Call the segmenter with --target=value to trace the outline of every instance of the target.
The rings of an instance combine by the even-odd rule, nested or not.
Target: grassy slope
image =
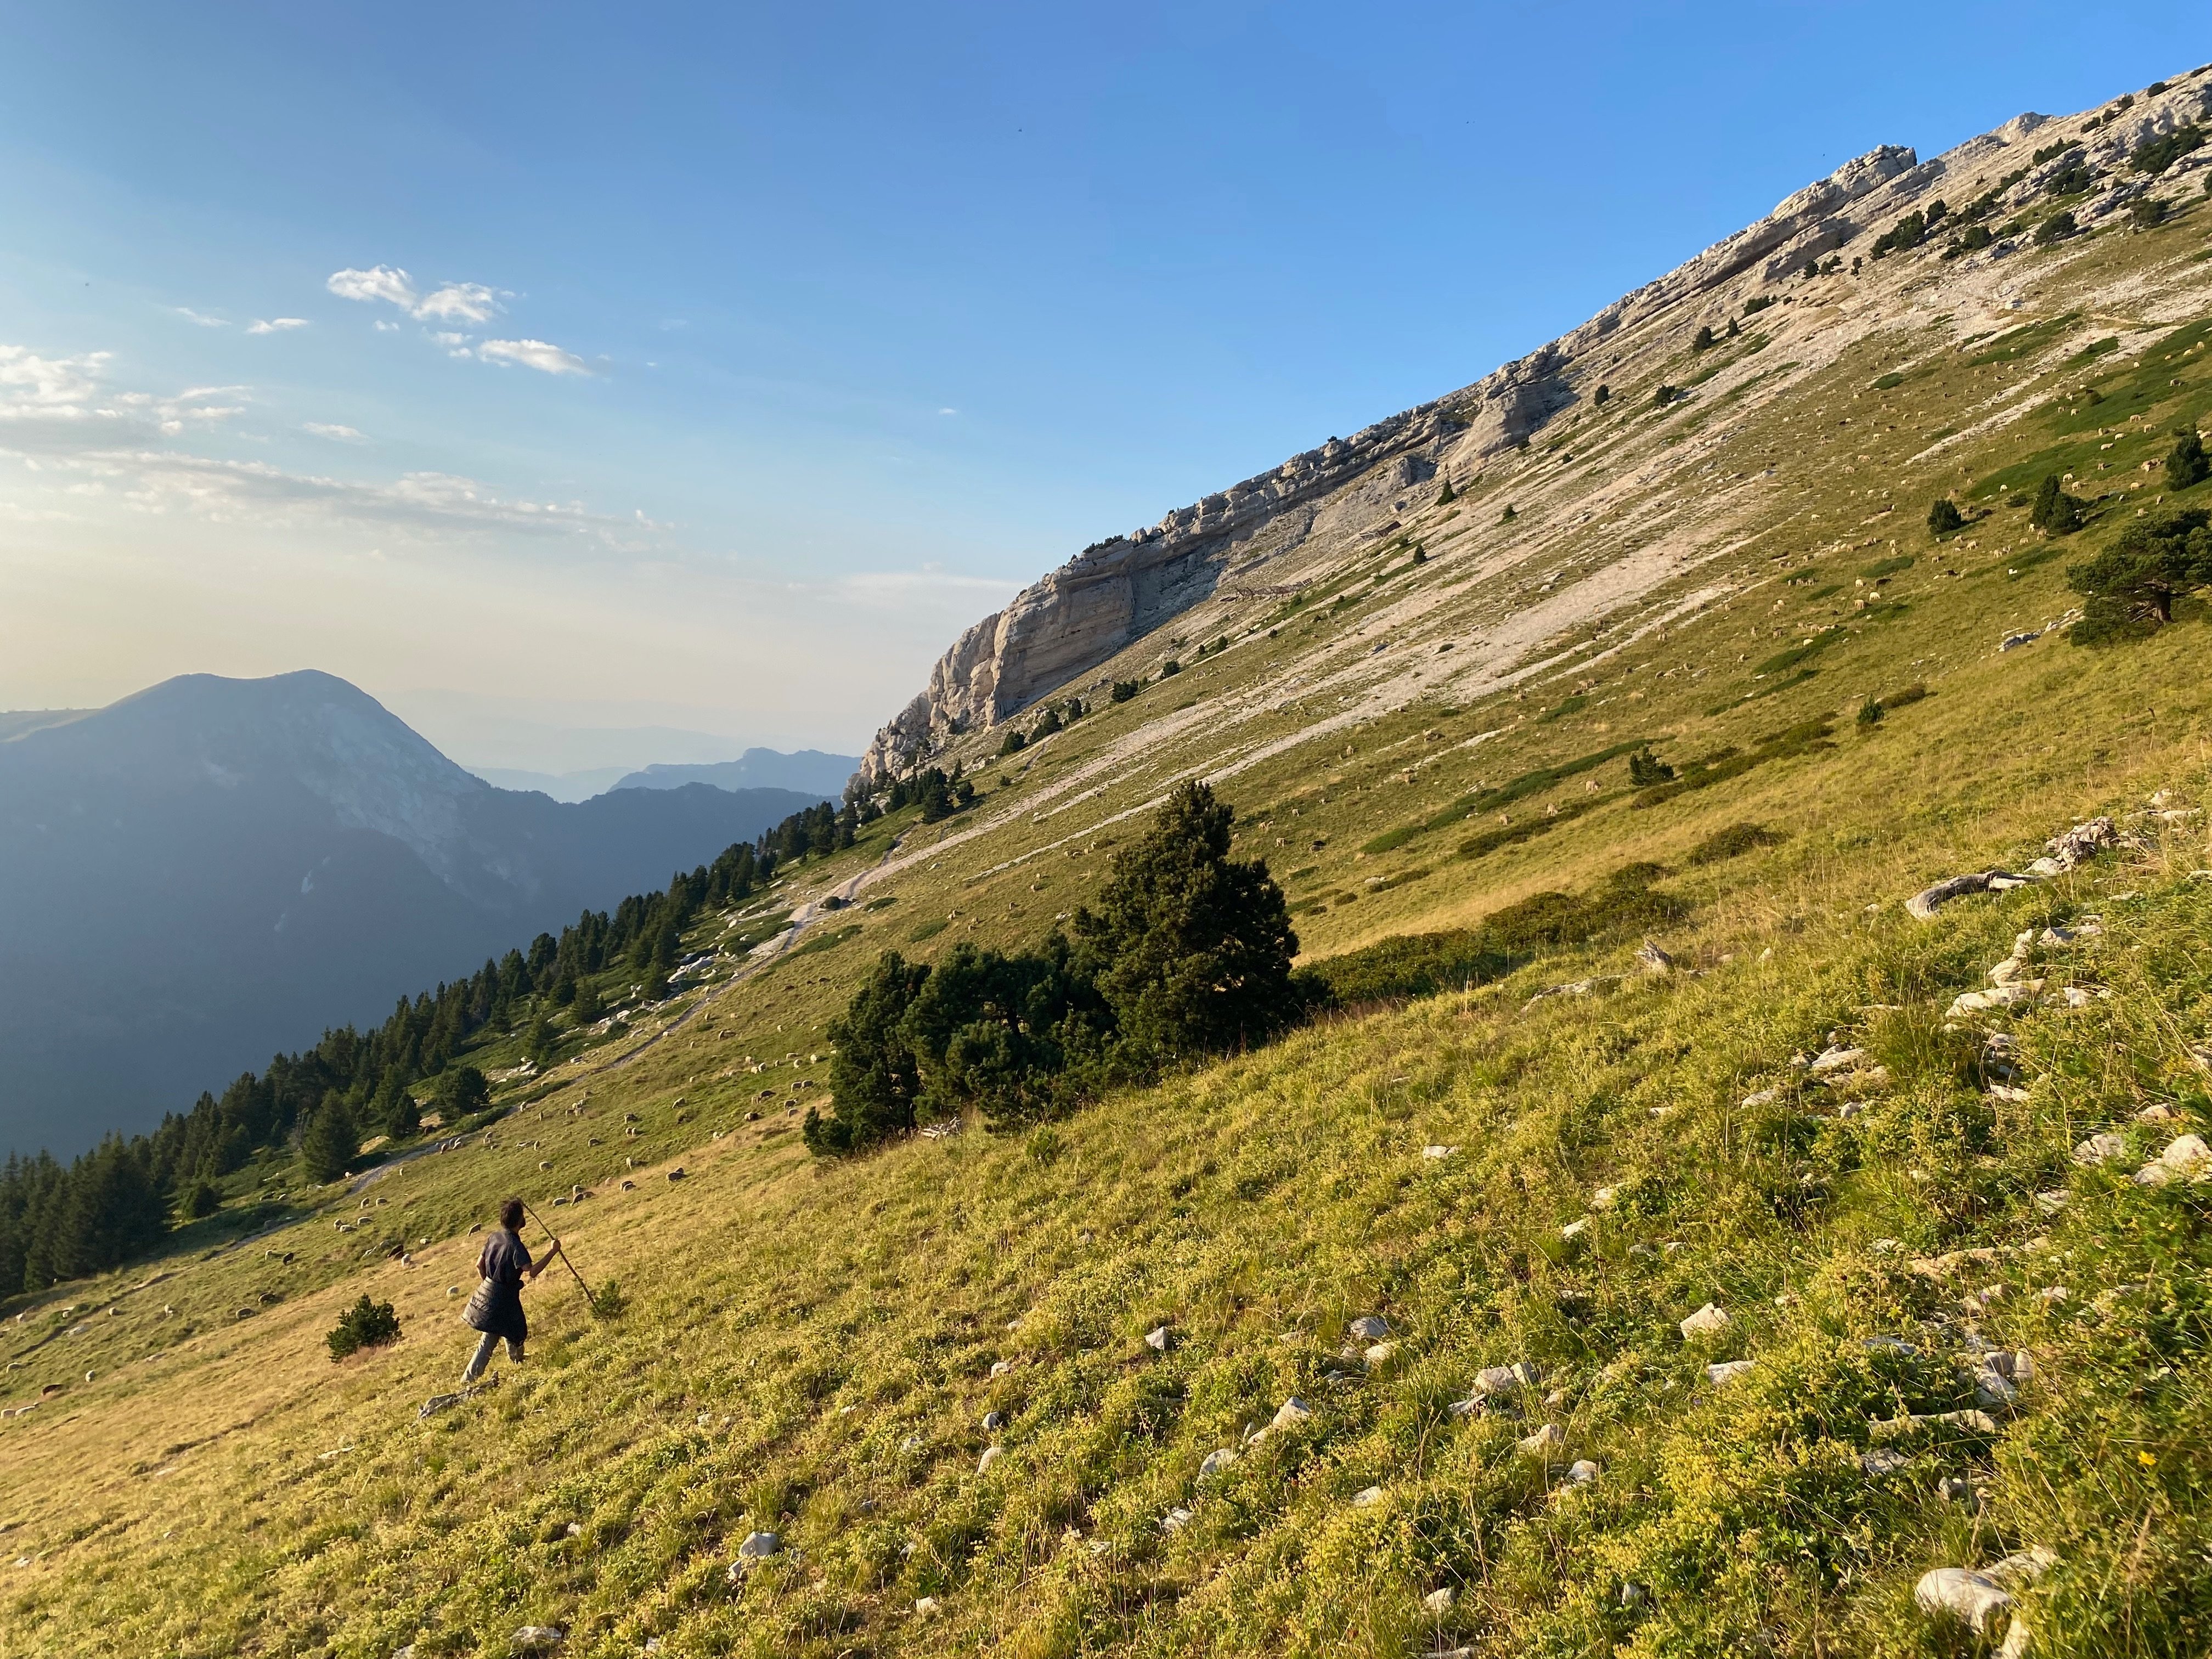
[[[1498,477],[1413,526],[1438,554],[1353,606],[1293,616],[981,775],[988,798],[972,820],[890,825],[783,890],[788,902],[859,873],[909,836],[854,936],[750,979],[625,1066],[618,1042],[510,1097],[533,1101],[482,1145],[405,1164],[358,1196],[313,1193],[283,1229],[225,1250],[239,1212],[199,1225],[157,1267],[9,1309],[9,1401],[58,1382],[58,1397],[0,1427],[0,1651],[497,1651],[526,1620],[574,1626],[573,1650],[950,1648],[1376,1649],[1464,1640],[1490,1650],[1907,1650],[1934,1638],[1905,1609],[1918,1571],[2045,1542],[2068,1559],[2036,1616],[2081,1650],[2172,1651],[2203,1563],[2202,1199],[2065,1172],[2064,1147],[2154,1097],[2204,1127],[2193,1042],[2207,896],[2158,858],[1909,925],[1894,901],[1930,876],[2018,854],[2066,820],[2197,775],[2208,698],[2196,624],[2121,654],[1994,644],[2063,610],[2063,571],[1985,483],[2060,465],[2128,478],[2209,400],[2203,350],[2077,359],[2085,319],[1963,351],[1930,332],[1867,341],[1818,385],[1741,418],[1710,459],[1723,472],[1785,468],[1712,599],[1595,665],[1575,660],[1478,703],[1389,708],[1242,770],[1223,786],[1290,885],[1310,951],[1470,919],[1540,886],[1584,884],[1633,857],[1673,863],[1719,823],[1751,817],[1790,831],[1787,845],[1670,882],[1700,903],[1668,946],[1707,971],[1522,1012],[1528,989],[1585,971],[1579,955],[1504,987],[1325,1029],[1020,1139],[915,1144],[845,1170],[809,1164],[786,1109],[856,969],[879,949],[1030,940],[1089,890],[1124,814],[1228,742],[1209,710],[1269,695],[1237,745],[1310,729],[1338,692],[1282,693],[1267,667],[1343,642],[1425,583],[1462,639],[1562,562],[1547,550],[1525,570],[1492,496],[1542,502],[1529,477]],[[556,1217],[588,1269],[631,1287],[627,1314],[595,1324],[556,1279],[531,1292],[540,1338],[521,1376],[427,1422],[410,1409],[458,1371],[472,1219],[506,1189],[550,1196],[580,1181],[601,1196]],[[2089,1013],[2023,1016],[2033,1098],[2002,1107],[1966,1085],[1933,1016],[2033,919],[2096,901],[2099,884],[2144,889],[2076,970],[2119,994]],[[1528,842],[1464,859],[1456,822],[1362,857],[1379,832],[1473,811],[1465,793],[1648,734],[1678,763],[1832,714],[1835,742],[1644,811],[1629,805],[1620,760],[1510,802],[1516,822],[1601,794],[1596,808]],[[1881,1480],[1857,1472],[1868,1417],[1960,1404],[1965,1289],[2007,1285],[1979,1329],[2035,1352],[2044,1375],[1996,1443],[1941,1438]],[[1837,1027],[1888,1054],[1896,1085],[1862,1117],[1735,1104]],[[2040,257],[2087,284],[2192,268],[2203,209],[2168,229]],[[1536,1360],[1564,1397],[1463,1425],[1438,1413],[1481,1364]],[[408,1333],[397,1346],[332,1367],[320,1334],[362,1289],[398,1303]],[[1295,1391],[1319,1413],[1196,1494],[1196,1463]],[[1405,1334],[1389,1375],[1328,1384],[1346,1318],[1378,1310]],[[2071,1260],[2009,1255],[1957,1285],[1910,1273],[1913,1255],[2047,1235]],[[1511,1450],[1546,1416],[1607,1474],[1574,1495]],[[2049,410],[1925,457],[1929,439],[1999,389]],[[1917,522],[1938,488],[1992,504],[1994,515],[1939,549]],[[2149,419],[2085,434],[2061,392],[2091,379]],[[1119,747],[1094,796],[1033,821],[1051,779]],[[1674,1322],[1710,1297],[1738,1315],[1723,1349],[1685,1349]],[[727,1583],[735,1541],[771,1525],[804,1552]],[[1632,1192],[1576,1256],[1558,1234],[1603,1184]],[[1856,702],[1917,680],[1936,694],[1857,736]],[[1618,410],[1657,444],[1718,414],[1695,403],[1671,416]],[[1851,610],[1854,574],[1908,552],[1871,613]],[[1931,1495],[1940,1472],[1985,1480],[1978,1516]],[[1799,665],[1755,679],[1760,664],[1833,626],[1850,631]],[[983,1411],[1009,1413],[1005,1459],[978,1478]],[[1703,1385],[1700,1362],[1742,1353],[1760,1365],[1723,1393]],[[1927,1347],[1911,1362],[1868,1356],[1858,1339],[1896,1332]],[[361,1253],[390,1237],[417,1241],[411,1267]],[[2077,1197],[2055,1222],[2028,1195],[2065,1182]],[[1656,609],[1711,583],[1711,566],[1658,594]],[[1164,1319],[1179,1339],[1161,1360],[1139,1339]],[[1617,971],[1628,940],[1583,954]]]

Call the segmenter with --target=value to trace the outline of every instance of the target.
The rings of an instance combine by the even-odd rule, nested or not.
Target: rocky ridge
[[[907,772],[965,733],[988,728],[1077,681],[1132,644],[1210,600],[1274,599],[1318,580],[1392,532],[1439,477],[1458,487],[1528,467],[1531,441],[1567,411],[1590,404],[1601,386],[1640,385],[1668,370],[1698,327],[1723,328],[1759,300],[1802,306],[1796,319],[1774,322],[1797,359],[1763,376],[1766,398],[1820,368],[1848,339],[1916,311],[1948,303],[1998,315],[2023,303],[1989,276],[2025,239],[2000,240],[1929,270],[1917,261],[1869,258],[1881,230],[1948,196],[1954,209],[1986,194],[1998,216],[2033,204],[2065,168],[2084,163],[2099,176],[2097,189],[2073,211],[2084,229],[2113,216],[2158,181],[2129,173],[2127,160],[2142,143],[2212,116],[2212,76],[2202,69],[2152,92],[2067,118],[2026,113],[1923,164],[1909,147],[1881,145],[1786,198],[1765,216],[1618,301],[1576,329],[1468,386],[1303,453],[1139,529],[1089,547],[965,631],[933,668],[927,686],[878,732],[862,760],[862,773],[883,778]],[[1856,295],[1819,294],[1808,266],[1849,258]],[[1583,499],[1616,508],[1630,465],[1583,481]],[[1614,603],[1658,579],[1656,562],[1641,575],[1622,569],[1604,590]],[[2212,166],[2210,147],[2181,157],[2168,179]],[[2062,142],[2068,148],[2038,162],[2031,156]]]

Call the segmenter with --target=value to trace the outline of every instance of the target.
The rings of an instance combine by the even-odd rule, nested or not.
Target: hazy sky
[[[1518,356],[1877,143],[1937,152],[2024,109],[2070,111],[2212,58],[2212,16],[2170,4],[1744,5],[730,5],[0,3],[9,96],[0,101],[0,708],[97,704],[176,672],[329,669],[385,698],[463,758],[491,730],[650,725],[849,751],[910,694],[957,631],[1070,553]],[[558,766],[569,750],[514,744],[500,764]]]

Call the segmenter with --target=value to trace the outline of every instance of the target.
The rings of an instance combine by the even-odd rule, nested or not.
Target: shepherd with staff
[[[462,1322],[480,1334],[480,1341],[461,1378],[464,1389],[475,1382],[489,1364],[499,1340],[506,1340],[511,1362],[523,1361],[528,1327],[520,1292],[526,1279],[533,1280],[556,1257],[564,1255],[556,1237],[542,1259],[534,1260],[520,1236],[526,1221],[526,1204],[517,1196],[503,1201],[499,1210],[499,1227],[486,1241],[479,1258],[480,1285],[464,1309]]]

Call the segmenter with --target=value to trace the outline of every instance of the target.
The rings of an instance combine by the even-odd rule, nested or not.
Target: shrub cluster
[[[1117,854],[1096,908],[1076,912],[1073,939],[1055,930],[1039,951],[1007,954],[962,944],[933,968],[885,951],[832,1029],[831,1113],[811,1110],[803,1124],[806,1145],[821,1155],[857,1152],[933,1118],[976,1107],[994,1126],[1055,1115],[1109,1082],[1151,1077],[1168,1066],[1265,1042],[1295,1020],[1300,1009],[1290,969],[1298,946],[1282,894],[1262,862],[1229,857],[1233,811],[1194,781],[1172,793],[1146,836]]]

